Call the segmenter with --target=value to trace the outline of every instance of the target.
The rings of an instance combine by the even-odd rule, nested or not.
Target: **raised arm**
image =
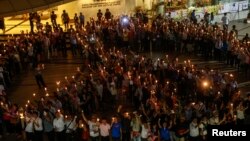
[[[84,112],[83,110],[81,115],[85,122],[88,123],[88,119],[86,117],[84,113]]]

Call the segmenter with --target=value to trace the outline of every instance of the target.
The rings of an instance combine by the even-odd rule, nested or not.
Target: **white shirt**
[[[205,126],[205,124],[208,124],[206,123],[201,122],[199,125],[199,128],[203,131],[199,134],[203,135],[207,135],[207,130]]]
[[[28,117],[25,118],[26,123],[25,132],[27,132],[32,133],[33,131],[33,119],[32,119]]]
[[[67,130],[66,129],[66,133],[70,133],[74,130],[76,130],[76,122],[74,118],[73,120],[69,120],[65,121],[65,125]]]
[[[98,123],[91,122],[93,121],[88,121],[90,135],[91,137],[95,137],[99,136],[99,130],[98,132],[99,128],[97,124]]]
[[[56,132],[60,132],[64,130],[64,121],[63,116],[58,117],[60,118],[55,118],[53,121],[53,126]]]
[[[195,126],[195,124],[191,122],[190,125],[190,135],[191,137],[195,137],[199,136],[199,129],[197,123]]]
[[[100,128],[99,126],[100,130],[100,135],[104,137],[109,136],[110,126],[111,125],[107,123],[105,124],[100,124]]]
[[[39,117],[37,117],[34,121],[34,127],[35,131],[42,131],[43,130],[42,119]],[[35,123],[36,123],[36,124],[35,125]],[[38,124],[38,125],[37,126],[37,124]]]
[[[244,115],[244,111],[239,109],[237,109],[237,118],[240,119],[245,119]]]
[[[223,16],[221,20],[222,20],[223,24],[228,25],[229,24],[229,20],[227,16]]]
[[[141,136],[141,137],[145,139],[146,138],[148,138],[149,132],[150,131],[148,127],[147,130],[144,125],[142,125]]]

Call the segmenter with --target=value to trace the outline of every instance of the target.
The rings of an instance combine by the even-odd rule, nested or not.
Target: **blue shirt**
[[[117,138],[121,136],[121,131],[120,133],[121,129],[121,125],[118,121],[118,123],[113,123],[113,124],[111,128],[111,133],[112,137],[113,137]]]
[[[160,138],[163,140],[170,140],[170,136],[169,129],[167,128],[160,128]]]

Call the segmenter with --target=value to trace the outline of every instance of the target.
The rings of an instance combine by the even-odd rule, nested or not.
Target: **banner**
[[[226,4],[221,4],[219,7],[218,13],[221,14],[227,13],[230,12],[230,3],[224,3]]]
[[[239,3],[237,2],[232,2],[234,3],[230,3],[230,12],[238,12],[239,10]]]

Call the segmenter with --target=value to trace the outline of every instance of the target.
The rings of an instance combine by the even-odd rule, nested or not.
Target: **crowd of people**
[[[1,45],[3,49],[2,56],[18,56],[16,67],[24,66],[39,70],[43,68],[41,62],[50,60],[54,57],[67,55],[66,40],[66,33],[69,34],[70,43],[73,57],[80,54],[83,58],[84,65],[76,69],[76,76],[66,77],[60,81],[56,82],[57,89],[51,93],[47,92],[50,86],[40,85],[39,87],[44,88],[44,97],[36,101],[27,101],[26,106],[20,106],[9,101],[6,95],[1,95],[0,124],[1,133],[15,133],[22,139],[29,141],[41,141],[45,139],[51,141],[58,141],[63,140],[74,141],[110,141],[130,141],[149,141],[182,141],[187,140],[192,141],[207,140],[207,125],[223,125],[250,124],[250,95],[241,94],[233,74],[225,73],[208,68],[200,69],[188,59],[182,62],[176,56],[166,55],[162,58],[153,59],[138,53],[157,50],[172,53],[200,54],[206,59],[215,59],[243,69],[247,75],[250,68],[249,37],[247,36],[241,41],[237,39],[237,32],[236,27],[230,31],[225,27],[223,28],[216,24],[212,25],[203,20],[199,22],[186,19],[179,21],[172,20],[170,15],[166,17],[157,16],[150,24],[144,14],[137,12],[133,18],[126,15],[115,17],[110,13],[104,16],[98,11],[96,19],[92,18],[88,21],[74,27],[65,22],[65,31],[56,23],[56,19],[51,19],[53,26],[48,23],[35,34],[23,33],[17,37],[9,37],[8,43]],[[112,115],[105,113],[100,111],[111,111]]]

